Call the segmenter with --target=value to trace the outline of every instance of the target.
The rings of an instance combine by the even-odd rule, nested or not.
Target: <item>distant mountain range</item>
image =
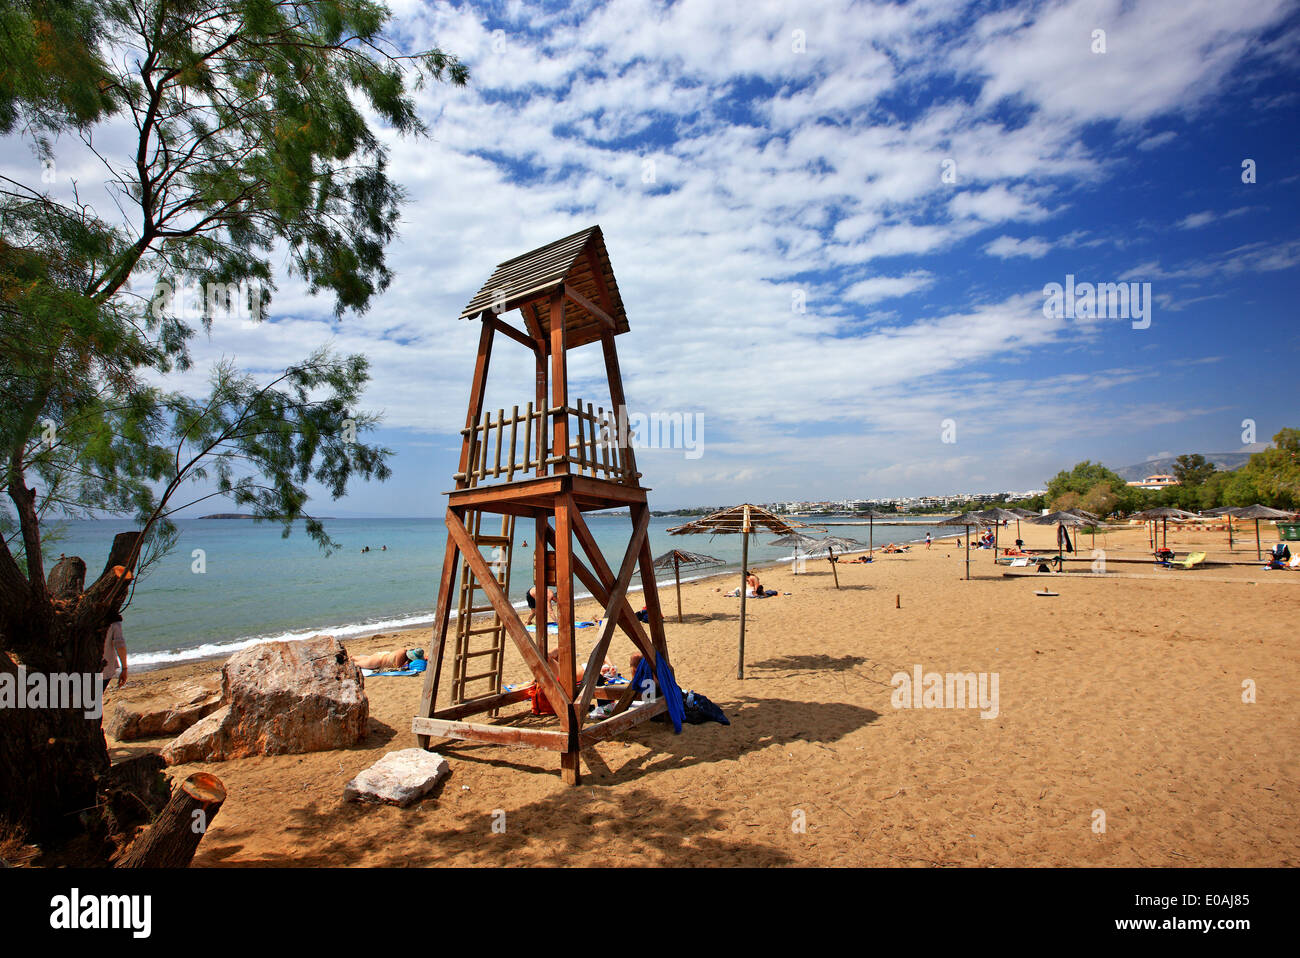
[[[1138,481],[1155,474],[1170,474],[1178,457],[1166,457],[1128,466],[1113,470],[1126,481]],[[1204,455],[1207,461],[1212,462],[1219,471],[1233,471],[1244,465],[1250,458],[1251,453],[1213,453]]]

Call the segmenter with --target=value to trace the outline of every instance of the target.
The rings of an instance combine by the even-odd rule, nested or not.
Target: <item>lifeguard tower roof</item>
[[[494,308],[500,313],[521,309],[528,332],[535,338],[548,337],[550,333],[549,296],[562,284],[571,295],[565,313],[566,346],[571,348],[598,341],[612,321],[614,335],[629,331],[627,318],[600,228],[596,225],[501,263],[460,315],[460,319],[475,318]]]

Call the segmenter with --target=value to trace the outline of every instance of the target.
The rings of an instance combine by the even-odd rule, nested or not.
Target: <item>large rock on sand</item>
[[[261,644],[234,654],[222,669],[222,706],[173,740],[161,752],[169,765],[200,761],[215,761],[249,756],[312,752],[353,746],[366,737],[370,711],[361,673],[344,647],[332,636],[317,636],[306,640]]]
[[[449,772],[448,762],[441,755],[418,748],[409,748],[385,754],[382,759],[347,783],[344,790],[344,798],[348,801],[370,801],[405,807],[428,795]]]
[[[176,687],[167,698],[138,702],[118,703],[105,723],[105,732],[118,741],[130,741],[138,739],[177,735],[218,709],[222,703],[221,680],[214,678],[187,683]]]

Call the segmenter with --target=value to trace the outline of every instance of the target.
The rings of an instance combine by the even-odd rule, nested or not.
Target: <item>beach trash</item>
[[[258,755],[291,754],[350,747],[362,741],[368,732],[369,706],[360,670],[340,642],[332,636],[325,635],[292,642],[272,642],[252,646],[233,655],[222,669],[222,708],[200,720],[162,749],[162,756],[169,765],[200,761],[216,761]]]
[[[426,797],[450,771],[448,761],[438,754],[418,748],[410,748],[385,754],[383,758],[348,782],[343,790],[345,801],[372,802],[406,807]]]

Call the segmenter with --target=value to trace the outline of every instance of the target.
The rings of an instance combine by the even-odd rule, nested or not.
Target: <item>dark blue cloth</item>
[[[676,732],[680,734],[685,714],[683,696],[670,666],[663,656],[657,658],[657,681],[653,676],[647,660],[643,658],[639,664],[632,680],[632,684],[642,696],[652,687],[647,683],[654,682],[655,695],[666,698],[668,714]]]

